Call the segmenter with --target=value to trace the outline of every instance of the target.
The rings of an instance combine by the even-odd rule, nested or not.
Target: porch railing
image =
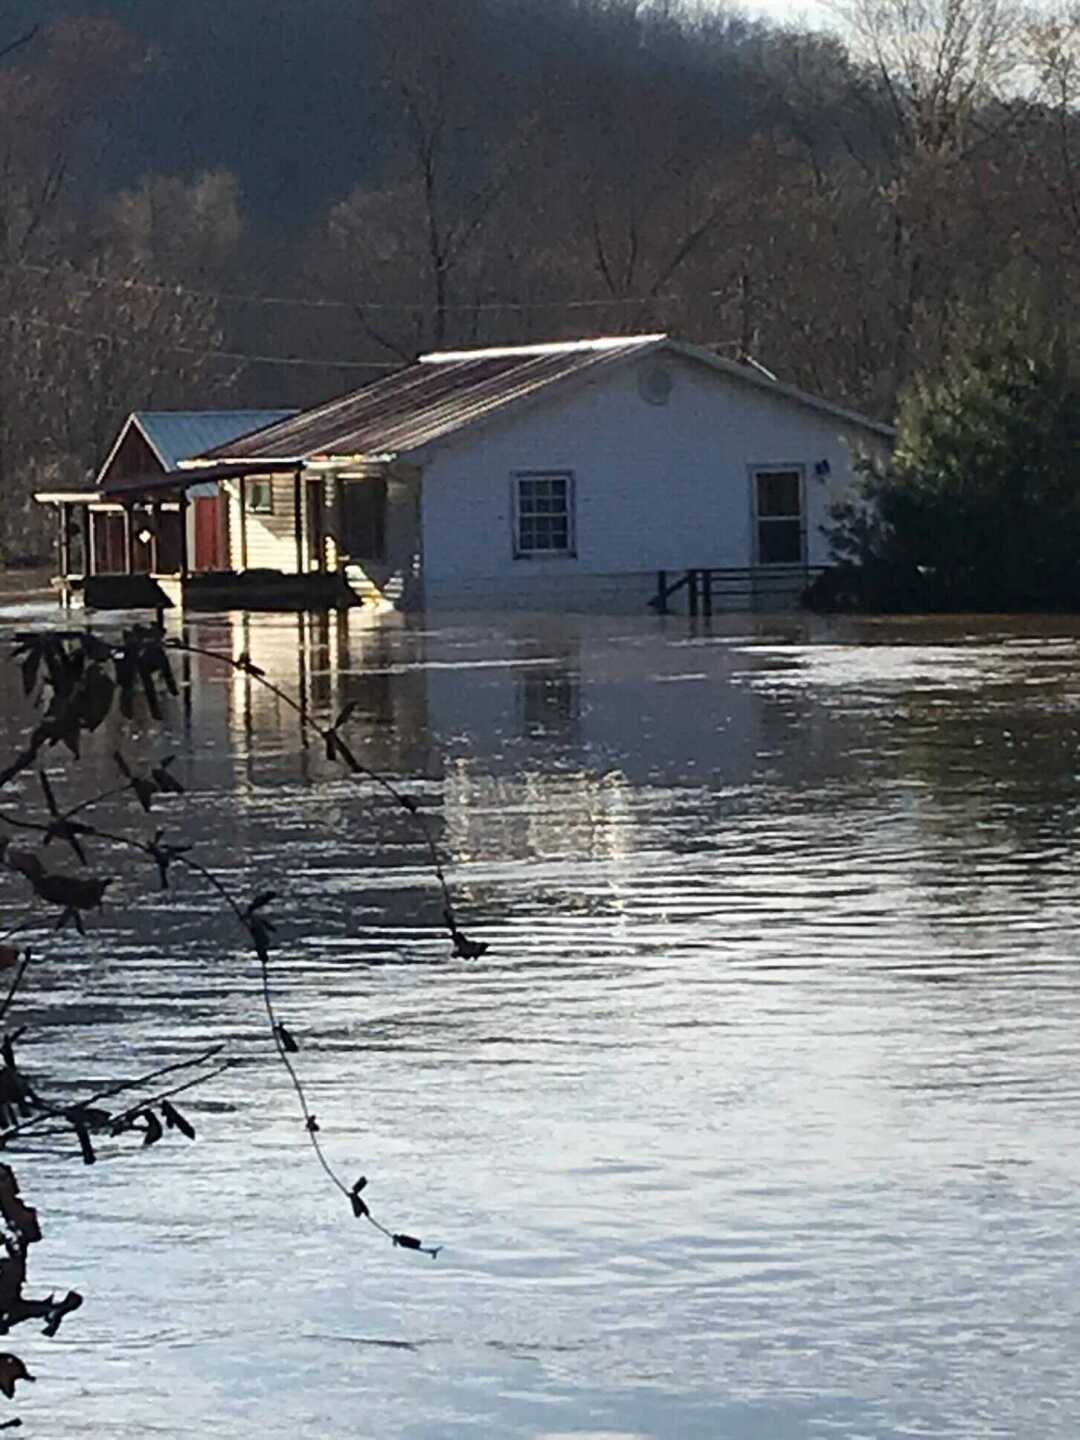
[[[647,603],[660,614],[670,613],[670,600],[685,590],[687,613],[692,617],[712,615],[714,608],[730,610],[744,608],[767,607],[770,601],[797,599],[828,567],[803,565],[776,567],[696,567],[681,571],[658,570],[656,593]]]

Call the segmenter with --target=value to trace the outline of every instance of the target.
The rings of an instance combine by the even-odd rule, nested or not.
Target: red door
[[[228,571],[229,567],[226,497],[218,496],[194,499],[194,534],[195,544],[194,567],[195,571]]]

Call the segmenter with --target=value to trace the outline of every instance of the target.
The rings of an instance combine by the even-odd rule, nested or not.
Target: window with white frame
[[[269,480],[256,480],[248,480],[246,487],[246,511],[251,514],[272,514],[274,510],[273,501],[273,482]]]
[[[517,558],[569,555],[574,553],[574,510],[573,477],[569,472],[522,472],[514,475],[514,553]]]
[[[755,560],[760,565],[801,564],[805,561],[804,489],[802,468],[797,466],[770,468],[756,468],[752,475],[755,531]]]

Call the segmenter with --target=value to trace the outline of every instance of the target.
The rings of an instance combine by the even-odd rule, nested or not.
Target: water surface
[[[88,943],[50,938],[21,1018],[34,1024],[26,1057],[54,1093],[134,1073],[220,1039],[241,1063],[189,1103],[201,1137],[134,1154],[118,1144],[89,1172],[63,1147],[22,1161],[23,1188],[40,1204],[47,1237],[32,1257],[39,1286],[84,1289],[89,1301],[54,1340],[16,1336],[39,1382],[19,1411],[37,1436],[377,1437],[381,1440],[751,1440],[1072,1437],[1078,1432],[1080,1012],[1077,957],[1080,627],[1074,620],[854,622],[722,617],[692,629],[686,620],[460,617],[377,627],[346,619],[210,617],[186,627],[194,643],[253,658],[324,717],[355,703],[350,732],[364,760],[401,779],[433,820],[468,931],[491,944],[481,961],[455,960],[439,924],[439,897],[408,816],[338,774],[280,701],[202,658],[185,666],[185,698],[150,751],[170,753],[191,794],[167,813],[231,885],[281,890],[275,984],[334,1164],[367,1176],[378,1215],[446,1247],[436,1262],[393,1249],[350,1215],[311,1161],[290,1089],[269,1048],[252,958],[205,888],[189,880],[164,900],[131,861],[107,857],[120,880]],[[111,733],[96,743],[73,789],[113,782]],[[5,754],[25,722],[6,677]]]

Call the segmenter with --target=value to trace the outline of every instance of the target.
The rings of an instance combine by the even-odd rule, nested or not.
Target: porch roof
[[[142,497],[154,499],[177,495],[230,479],[293,472],[303,468],[302,463],[295,461],[258,460],[203,465],[190,468],[169,471],[163,474],[134,477],[112,483],[103,494],[103,498],[110,500],[133,500]]]
[[[60,491],[49,491],[35,492],[33,497],[36,503],[47,504],[58,504],[87,505],[92,503],[99,502],[103,499],[102,491],[94,490]]]

